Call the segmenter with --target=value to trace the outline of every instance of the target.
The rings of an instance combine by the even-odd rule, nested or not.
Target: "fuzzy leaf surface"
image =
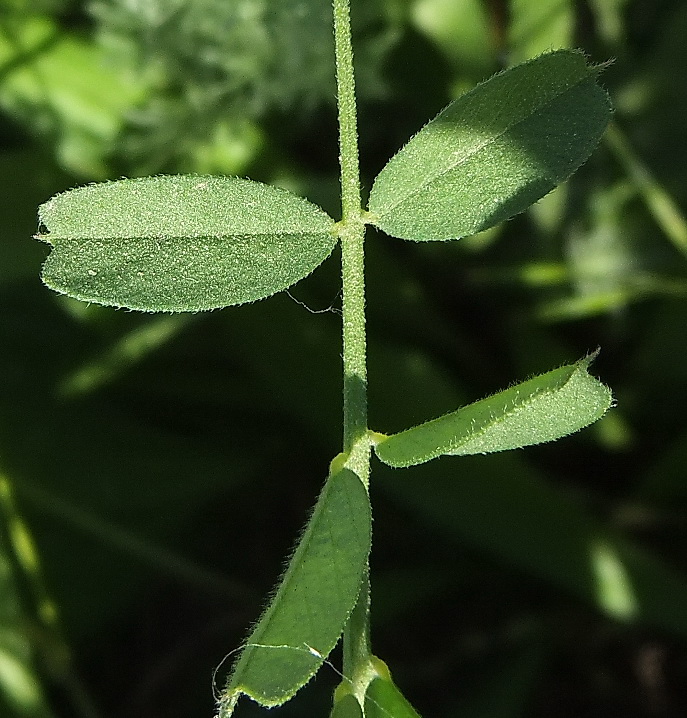
[[[376,454],[386,464],[397,468],[420,464],[442,455],[460,455],[483,454],[513,449],[554,440],[579,430],[599,419],[612,404],[612,395],[608,388],[588,373],[587,368],[596,355],[591,355],[575,363],[558,368],[443,416],[383,439],[375,447]]]
[[[142,178],[90,185],[57,195],[40,207],[41,234],[36,235],[54,248],[43,266],[42,279],[50,288],[80,300],[144,311],[200,311],[254,301],[281,291],[306,276],[329,256],[336,242],[333,219],[317,206],[285,190],[235,177],[180,175]]]
[[[450,104],[418,133],[385,166],[375,180],[369,199],[370,222],[392,236],[414,240],[444,240],[468,236],[489,228],[524,210],[570,176],[589,156],[597,144],[610,118],[611,108],[608,96],[596,83],[598,68],[587,65],[583,54],[577,51],[561,50],[537,57],[494,76]]]
[[[371,517],[369,499],[365,488],[357,476],[347,468],[330,475],[275,596],[247,641],[220,700],[219,718],[229,718],[240,695],[245,694],[265,707],[277,706],[288,700],[314,675],[337,642],[357,599],[370,548],[371,536]]]

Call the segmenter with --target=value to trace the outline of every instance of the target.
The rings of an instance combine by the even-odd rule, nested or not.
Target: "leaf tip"
[[[604,72],[613,65],[615,64],[617,58],[610,58],[602,62],[589,65],[591,71],[597,76]]]
[[[32,235],[32,239],[38,240],[46,243],[52,246],[52,243],[49,238],[50,231],[46,225],[39,216],[39,225],[36,233]]]
[[[585,368],[591,365],[596,359],[600,353],[601,347],[597,345],[597,348],[588,354],[580,360],[579,360],[578,364],[584,364]]]

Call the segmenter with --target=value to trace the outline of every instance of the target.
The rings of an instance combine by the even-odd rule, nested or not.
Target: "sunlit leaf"
[[[590,155],[609,121],[611,110],[607,94],[596,83],[598,68],[588,66],[581,52],[563,50],[540,56],[495,76],[453,102],[425,127],[388,163],[375,180],[369,200],[370,221],[392,236],[415,240],[435,240],[457,238],[482,231],[522,211],[572,174]]]
[[[444,416],[382,439],[374,446],[379,459],[392,466],[402,467],[423,463],[441,455],[465,455],[496,452],[551,441],[581,429],[601,417],[611,405],[612,397],[609,389],[589,374],[587,368],[595,355],[591,355],[571,365],[567,365],[524,382]]]
[[[54,247],[43,268],[43,280],[50,288],[81,300],[146,311],[197,311],[250,302],[280,291],[306,276],[329,255],[335,243],[334,221],[323,211],[306,200],[283,190],[240,178],[185,175],[126,180],[86,186],[53,197],[39,209],[40,222],[46,230],[37,236]]]
[[[277,706],[288,700],[313,676],[337,642],[357,598],[370,547],[371,533],[371,516],[367,492],[358,477],[348,469],[343,469],[329,478],[274,599],[248,639],[220,701],[220,718],[230,717],[241,694],[248,695],[263,706]]]

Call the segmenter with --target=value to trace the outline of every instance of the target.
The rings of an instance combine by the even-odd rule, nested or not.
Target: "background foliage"
[[[41,287],[37,274],[48,247],[33,241],[36,206],[57,191],[94,180],[176,171],[240,174],[295,189],[337,216],[337,158],[330,9],[327,0],[150,0],[1,0],[0,9],[0,495],[0,713],[14,718],[210,716],[213,668],[240,642],[277,575],[340,444],[340,354],[337,262],[331,260],[291,292],[250,305],[194,316],[141,315],[71,302]],[[374,430],[394,432],[602,347],[593,370],[615,389],[618,407],[596,426],[556,444],[488,457],[448,458],[401,472],[374,465],[373,638],[405,693],[426,717],[681,716],[687,704],[687,436],[684,425],[687,226],[679,208],[687,203],[687,117],[685,95],[687,5],[675,0],[360,0],[353,2],[363,175],[371,180],[400,145],[453,97],[499,68],[555,46],[580,46],[596,61],[615,60],[602,77],[616,104],[616,126],[586,166],[565,186],[497,230],[455,243],[413,244],[371,234],[368,243],[371,420]],[[324,715],[335,673],[326,668],[316,682],[274,715]],[[236,715],[255,716],[259,712],[246,702]]]

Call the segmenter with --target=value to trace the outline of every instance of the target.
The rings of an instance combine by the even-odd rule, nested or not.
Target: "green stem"
[[[344,426],[344,453],[358,453],[351,468],[367,483],[369,470],[369,447],[365,450],[367,442],[366,355],[364,269],[364,237],[365,227],[361,205],[358,154],[357,122],[349,5],[349,0],[333,0],[339,118],[339,140],[341,175],[342,217],[339,227],[342,257],[343,307]]]
[[[364,271],[364,243],[365,225],[361,203],[358,152],[357,121],[349,0],[333,0],[339,120],[339,138],[342,202],[342,217],[339,227],[342,257],[343,327],[343,368],[344,372],[343,405],[344,414],[343,445],[347,466],[357,474],[367,487],[369,479],[370,451],[367,422],[367,392]],[[354,682],[358,699],[362,706],[370,663],[369,626],[369,572],[365,571],[360,595],[344,633],[344,674]]]
[[[611,122],[604,136],[605,139],[634,182],[658,225],[681,253],[687,256],[687,222],[679,207],[670,195],[636,154],[626,136],[621,129],[615,122]]]
[[[0,471],[0,519],[3,525],[5,536],[0,536],[0,543],[5,539],[8,543],[17,566],[21,571],[29,592],[37,625],[32,632],[36,639],[35,645],[41,650],[52,679],[60,684],[66,695],[71,702],[72,714],[84,718],[98,718],[99,714],[75,669],[71,656],[70,650],[63,633],[56,605],[51,596],[45,583],[39,558],[39,553],[31,533],[16,503],[14,486],[10,478]]]

